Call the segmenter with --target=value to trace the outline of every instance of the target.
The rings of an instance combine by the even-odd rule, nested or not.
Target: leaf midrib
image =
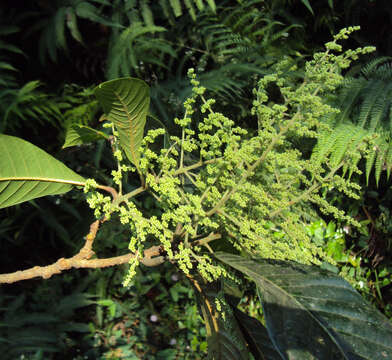
[[[124,111],[128,120],[129,128],[129,129],[130,151],[132,155],[132,157],[134,161],[135,166],[138,166],[138,160],[137,155],[135,152],[135,144],[134,140],[132,136],[132,119],[129,112],[125,102],[124,103],[122,99],[117,91],[114,91],[114,93],[123,108]]]
[[[32,177],[0,177],[0,181],[28,181],[47,182],[60,183],[78,186],[85,186],[85,182],[82,182],[62,179],[52,178]]]
[[[334,337],[326,327],[315,317],[311,311],[310,311],[300,303],[297,299],[280,287],[276,285],[268,279],[264,277],[259,274],[252,271],[245,267],[246,273],[248,272],[247,276],[250,276],[249,273],[257,275],[257,276],[252,275],[255,278],[260,277],[265,281],[269,283],[272,287],[276,288],[282,292],[291,299],[302,309],[313,318],[320,327],[327,333],[329,337],[335,344],[340,350],[343,356],[347,359],[345,352],[342,348],[339,343],[336,342]],[[240,265],[238,267],[243,269],[244,267]],[[257,280],[256,285],[258,282]]]

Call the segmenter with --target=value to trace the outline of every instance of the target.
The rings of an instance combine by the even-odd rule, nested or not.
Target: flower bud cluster
[[[157,200],[160,215],[146,216],[131,199],[116,203],[96,192],[89,192],[88,201],[97,216],[109,216],[117,212],[122,224],[130,229],[129,249],[141,257],[145,242],[154,239],[163,246],[169,260],[177,265],[186,275],[197,271],[206,281],[213,281],[222,276],[229,276],[227,270],[210,256],[218,240],[238,250],[266,258],[297,261],[303,263],[316,263],[328,258],[317,244],[313,243],[304,229],[307,214],[313,212],[311,204],[316,204],[324,211],[340,219],[349,220],[348,216],[330,204],[320,193],[333,188],[355,198],[359,191],[359,187],[343,176],[342,169],[354,173],[359,171],[352,159],[358,155],[348,153],[336,163],[324,158],[307,158],[295,144],[295,139],[317,139],[322,130],[329,129],[322,119],[338,112],[321,97],[336,88],[342,81],[341,71],[360,55],[369,52],[370,47],[344,52],[338,41],[346,38],[356,28],[349,28],[340,32],[326,47],[326,52],[315,54],[313,61],[306,63],[304,82],[293,81],[284,69],[293,66],[285,59],[276,66],[276,73],[263,76],[254,92],[255,98],[251,112],[258,124],[258,131],[251,132],[237,126],[233,120],[214,109],[215,99],[204,99],[206,89],[200,85],[192,68],[187,72],[193,87],[191,96],[184,102],[184,117],[173,120],[181,129],[181,136],[170,136],[169,147],[156,150],[157,137],[167,134],[164,129],[149,130],[143,141],[141,148],[140,170],[147,191]],[[115,156],[121,165],[112,175],[116,185],[122,181],[122,172],[134,170],[122,163],[122,154],[116,150]],[[128,284],[135,272],[139,262],[137,255],[131,262],[129,274],[124,283]],[[279,89],[281,98],[278,102],[270,98],[269,88],[272,83]],[[88,180],[84,191],[92,190],[97,185]],[[203,118],[195,125],[191,119],[196,115]]]

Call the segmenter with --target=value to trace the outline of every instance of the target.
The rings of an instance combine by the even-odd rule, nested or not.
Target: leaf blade
[[[256,261],[225,253],[215,253],[218,259],[251,277],[262,292],[262,300],[268,331],[272,340],[289,359],[316,359],[320,358],[347,359],[386,359],[392,357],[392,327],[386,318],[376,311],[343,279],[333,274],[313,266],[308,266],[292,263],[262,260]],[[291,339],[286,336],[290,327],[295,331]],[[308,333],[313,338],[306,342],[303,335]],[[305,352],[300,350],[301,346],[308,347]],[[300,333],[304,331],[300,336],[295,336],[295,332]]]
[[[109,140],[109,136],[103,132],[92,128],[88,126],[80,124],[73,124],[66,129],[66,134],[64,143],[62,147],[63,149],[69,147],[80,145],[97,141],[102,139]]]
[[[243,337],[230,305],[222,300],[221,305],[221,310],[217,310],[216,300],[220,298],[219,283],[213,283],[203,284],[193,279],[192,285],[194,286],[197,300],[205,321],[207,333],[208,353],[210,359],[219,360],[249,360],[249,354]]]
[[[281,360],[282,358],[271,341],[268,334],[267,329],[256,319],[235,308],[234,310],[234,314],[245,338],[245,339],[249,345],[249,349],[256,360]]]
[[[55,195],[64,193],[72,189],[73,186],[84,186],[84,178],[74,172],[59,161],[44,151],[32,144],[26,141],[16,137],[0,134],[0,176],[0,208],[6,207],[47,195]]]
[[[114,80],[108,81],[97,86],[95,90],[96,97],[102,106],[107,117],[114,125],[119,134],[119,139],[120,145],[129,160],[138,168],[140,155],[139,150],[141,144],[150,102],[149,89],[148,85],[144,81],[133,78],[121,78]]]

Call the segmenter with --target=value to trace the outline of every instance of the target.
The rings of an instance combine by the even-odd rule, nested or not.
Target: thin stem
[[[105,191],[110,193],[112,195],[113,201],[116,201],[118,199],[119,195],[115,189],[109,186],[99,185],[97,185],[97,188]]]
[[[209,243],[211,241],[217,240],[221,238],[222,237],[220,233],[214,233],[212,232],[207,236],[198,240],[192,242],[192,246],[196,246],[205,245]]]
[[[144,186],[140,186],[140,187],[134,190],[129,193],[122,195],[119,199],[117,203],[122,203],[120,202],[128,200],[143,192],[147,190],[148,189]]]
[[[232,190],[227,190],[221,198],[212,209],[207,212],[206,211],[206,216],[210,217],[211,216],[219,210],[222,206],[229,198],[231,194],[231,193],[234,188],[230,189]]]
[[[184,151],[183,144],[185,140],[185,131],[183,127],[182,129],[181,145],[180,158],[180,167],[178,168],[183,168],[184,156]],[[186,114],[186,112],[184,116],[185,118]]]
[[[172,45],[174,45],[196,51],[202,53],[210,55],[213,55],[208,51],[197,48],[182,44],[170,41],[166,39],[162,40]]]
[[[219,160],[223,158],[220,157],[219,158],[209,159],[211,160],[199,161],[191,165],[181,168],[180,168],[173,173],[173,176],[177,176],[184,173],[194,169],[196,169],[205,165],[209,164],[214,163]]]
[[[177,143],[173,143],[169,148],[166,153],[163,159],[163,163],[164,161],[168,156],[169,154],[176,144]],[[163,171],[161,167],[160,173],[159,171],[157,178],[158,176],[158,179],[161,175]]]
[[[191,183],[196,187],[197,187],[197,184],[195,182],[191,177],[189,172],[186,172],[184,173]]]
[[[212,248],[210,247],[208,243],[206,243],[202,245],[205,246],[209,252],[213,254],[214,252]]]
[[[113,139],[114,139],[114,143],[115,151],[118,151],[119,149],[118,142],[116,136],[114,136]],[[119,160],[116,156],[117,164],[117,170],[121,175],[121,165]],[[119,194],[121,197],[122,193],[122,180],[120,177],[119,188]],[[115,131],[114,124],[112,122],[112,132],[114,135]]]
[[[296,198],[288,202],[286,207],[278,209],[271,213],[269,217],[271,219],[289,207],[295,204],[308,197],[309,194],[316,191],[324,184],[329,181],[332,176],[334,176],[337,171],[343,166],[344,162],[345,161],[341,161],[336,167],[331,170],[329,174],[322,179],[319,183],[315,183],[299,196]]]

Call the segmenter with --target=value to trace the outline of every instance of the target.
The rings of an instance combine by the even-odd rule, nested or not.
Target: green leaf
[[[0,69],[14,71],[18,71],[15,67],[8,63],[4,62],[0,62]]]
[[[203,284],[194,280],[193,284],[195,288],[195,292],[197,296],[198,303],[205,321],[207,336],[209,359],[218,360],[249,360],[249,354],[245,342],[238,324],[234,316],[232,308],[227,302],[220,300],[221,311],[218,311],[216,301],[224,298],[223,292],[219,290],[219,283],[215,283]]]
[[[178,17],[182,15],[182,11],[181,4],[179,0],[169,0],[174,13],[175,17]]]
[[[392,327],[388,320],[365,301],[346,281],[330,272],[321,269],[315,266],[302,265],[292,262],[281,262],[269,260],[256,261],[221,252],[215,254],[218,259],[249,276],[255,282],[261,293],[264,314],[269,335],[284,359],[381,359],[392,359]]]
[[[103,132],[94,129],[88,126],[80,124],[73,124],[67,128],[65,141],[62,149],[69,147],[88,143],[97,141],[103,139],[109,140],[109,136]]]
[[[75,13],[73,9],[71,8],[67,8],[67,11],[66,24],[71,33],[72,37],[77,41],[83,44],[83,40],[77,24],[77,18]]]
[[[301,0],[302,2],[308,9],[312,14],[313,16],[314,14],[313,10],[308,0]]]
[[[267,329],[255,318],[251,317],[239,310],[235,308],[234,310],[234,314],[240,327],[251,352],[255,359],[256,360],[280,360],[282,359],[269,337]]]
[[[207,2],[209,6],[214,13],[216,13],[216,5],[214,0],[207,0]]]
[[[196,21],[196,13],[192,3],[191,0],[184,0],[184,2],[193,21]]]
[[[138,168],[140,155],[139,149],[142,141],[145,123],[149,108],[150,99],[148,86],[144,81],[133,78],[122,78],[102,83],[95,88],[95,95],[103,108],[108,120],[112,122],[119,134],[119,141],[121,147],[130,161]]]
[[[204,5],[203,0],[195,0],[195,3],[199,11],[202,11],[204,9]]]
[[[92,4],[86,1],[78,3],[75,9],[76,14],[78,17],[87,19],[93,22],[99,23],[106,26],[110,26],[118,28],[122,28],[124,27],[120,24],[106,20],[106,19],[100,16],[100,11]]]
[[[67,8],[65,7],[61,7],[56,13],[54,20],[55,27],[55,31],[58,44],[61,48],[65,49],[67,48],[66,44],[65,31],[65,21],[67,12]]]
[[[71,190],[73,186],[84,186],[84,178],[80,176],[67,167],[62,163],[47,153],[34,145],[28,142],[16,137],[0,134],[0,208],[6,207],[47,195],[61,194]]]
[[[145,0],[144,1],[142,0],[140,4],[142,16],[144,21],[147,26],[154,26],[154,21],[153,14],[147,1]]]

